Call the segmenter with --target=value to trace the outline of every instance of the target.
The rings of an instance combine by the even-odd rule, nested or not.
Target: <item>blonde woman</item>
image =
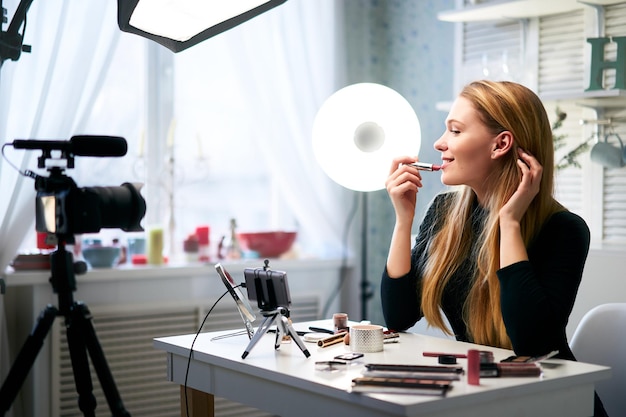
[[[446,120],[446,130],[433,146],[442,154],[441,182],[455,189],[436,196],[422,221],[414,246],[410,239],[419,188],[423,185],[420,171],[408,165],[417,161],[413,156],[398,157],[393,162],[386,186],[395,211],[396,220],[387,261],[381,284],[381,297],[386,326],[402,332],[424,317],[430,325],[439,328],[460,340],[490,346],[513,349],[518,355],[539,355],[558,350],[560,358],[574,359],[566,338],[566,325],[576,297],[590,243],[589,229],[583,219],[567,210],[553,198],[554,152],[550,121],[539,98],[528,88],[513,82],[476,81],[466,86],[454,102]]]

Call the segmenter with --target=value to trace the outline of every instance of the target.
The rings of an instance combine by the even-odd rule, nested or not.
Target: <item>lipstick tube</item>
[[[437,165],[429,163],[419,162],[415,162],[417,163],[408,164],[408,165],[418,169],[418,170],[431,171],[437,171],[441,169],[441,165]]]
[[[346,334],[346,332],[344,331],[325,338],[321,339],[317,342],[319,347],[325,347],[333,345],[338,343],[342,343]]]

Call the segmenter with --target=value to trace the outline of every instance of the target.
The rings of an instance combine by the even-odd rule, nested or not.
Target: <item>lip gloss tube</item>
[[[417,163],[407,164],[410,166],[417,168],[418,170],[431,171],[437,171],[441,169],[441,165],[437,165],[429,163],[419,162],[415,162]]]
[[[470,385],[480,385],[480,351],[475,349],[469,349],[467,354],[468,362],[468,366],[467,383]]]

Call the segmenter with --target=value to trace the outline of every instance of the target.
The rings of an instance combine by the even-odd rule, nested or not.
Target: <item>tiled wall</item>
[[[455,0],[345,0],[347,71],[347,83],[376,82],[395,89],[411,103],[420,120],[422,140],[419,156],[421,160],[437,162],[440,157],[432,145],[443,131],[446,113],[436,109],[436,103],[450,101],[453,97],[454,54],[453,50],[454,24],[437,21],[437,12],[454,8]],[[394,221],[394,213],[385,190],[368,194],[368,279],[374,286],[374,298],[369,302],[367,320],[383,324],[378,285],[385,262]],[[437,174],[425,174],[424,186],[419,195],[415,226],[417,225],[429,201],[442,187]],[[359,291],[358,286],[353,286],[354,290]]]

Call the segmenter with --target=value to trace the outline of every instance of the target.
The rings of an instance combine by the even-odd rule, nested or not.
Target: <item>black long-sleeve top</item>
[[[574,359],[566,338],[566,325],[575,301],[590,243],[590,232],[584,220],[575,214],[567,211],[553,213],[527,248],[529,260],[515,263],[497,271],[500,287],[501,307],[504,323],[516,354],[535,356],[558,350],[560,358]],[[388,328],[400,331],[408,329],[423,317],[420,306],[420,283],[426,245],[438,228],[437,223],[445,216],[443,200],[447,196],[443,194],[437,197],[429,208],[420,228],[412,254],[411,270],[405,276],[393,279],[388,276],[386,268],[383,273],[381,285],[381,296],[384,317]],[[468,258],[445,287],[441,307],[448,320],[457,340],[471,342],[463,316],[463,308],[472,280],[471,272],[475,259]],[[472,216],[473,233],[478,233],[483,209],[477,205]]]

